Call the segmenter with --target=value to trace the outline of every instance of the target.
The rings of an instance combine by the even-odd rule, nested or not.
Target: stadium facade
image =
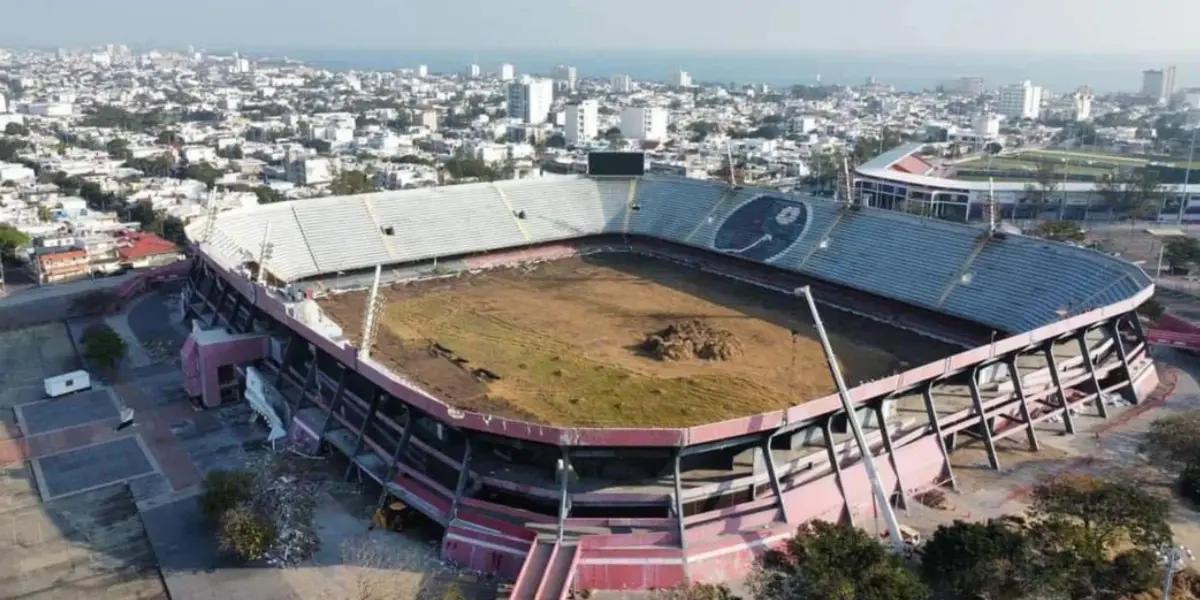
[[[862,204],[872,207],[912,212],[960,222],[985,220],[985,207],[993,197],[1002,218],[1035,218],[1041,216],[1082,220],[1108,213],[1110,208],[1094,181],[1057,181],[1045,202],[1037,201],[1032,182],[1007,179],[1000,173],[992,184],[983,178],[965,179],[956,176],[952,169],[939,168],[918,156],[926,144],[911,143],[898,146],[855,168],[855,195]],[[1186,222],[1200,221],[1200,184],[1169,183],[1162,185],[1162,221],[1177,222],[1179,203],[1186,198],[1187,205],[1182,218]],[[1075,161],[1086,164],[1086,158]]]
[[[355,347],[310,298],[332,290],[365,286],[377,264],[389,282],[504,266],[598,251],[641,252],[784,291],[811,284],[823,309],[853,312],[914,336],[953,342],[962,351],[850,389],[884,484],[899,507],[931,487],[956,485],[949,455],[963,439],[981,440],[992,468],[1000,467],[999,441],[1013,436],[1038,449],[1036,424],[1050,421],[1072,433],[1078,412],[1107,415],[1106,399],[1117,393],[1136,403],[1158,384],[1135,309],[1153,294],[1152,281],[1136,266],[1091,250],[890,211],[839,205],[820,199],[674,178],[565,178],[479,184],[289,202],[227,212],[188,227],[198,249],[183,302],[195,328],[182,353],[188,391],[210,405],[238,397],[248,369],[261,373],[289,435],[298,443],[329,448],[347,458],[347,474],[364,476],[444,528],[441,554],[458,564],[516,580],[513,598],[561,598],[571,589],[647,589],[688,581],[723,582],[747,573],[757,555],[791,535],[799,523],[817,519],[868,524],[874,515],[870,488],[837,395],[815,398],[785,409],[690,427],[564,427],[460,410]]]

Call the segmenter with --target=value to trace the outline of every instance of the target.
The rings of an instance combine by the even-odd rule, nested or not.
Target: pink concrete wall
[[[206,344],[194,344],[194,354],[192,358],[196,367],[195,376],[199,379],[202,400],[205,406],[214,407],[220,404],[218,368],[230,365],[242,365],[267,357],[269,345],[269,337],[265,335],[248,337],[240,337],[226,341]]]

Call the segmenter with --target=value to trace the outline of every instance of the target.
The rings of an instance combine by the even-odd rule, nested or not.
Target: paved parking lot
[[[32,462],[46,500],[110,484],[124,482],[135,477],[148,474],[156,470],[148,458],[137,436],[129,436],[36,459]]]
[[[119,418],[117,403],[109,388],[99,388],[79,392],[59,398],[40,401],[15,407],[22,431],[26,435],[35,435],[88,423]]]

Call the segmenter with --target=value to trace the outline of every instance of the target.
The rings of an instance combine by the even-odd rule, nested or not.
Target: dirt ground
[[[806,310],[795,298],[661,260],[625,254],[604,254],[397,286],[388,291],[385,314],[373,356],[457,407],[563,425],[622,426],[687,426],[782,408],[830,393],[834,387]],[[873,322],[826,310],[822,312],[848,380],[852,383],[889,374],[907,364],[875,343],[877,338],[899,335]],[[648,334],[686,319],[698,319],[711,326],[733,333],[744,353],[728,361],[701,360],[661,361],[645,355],[637,349]],[[329,296],[321,301],[322,308],[353,337],[360,331],[365,292]]]

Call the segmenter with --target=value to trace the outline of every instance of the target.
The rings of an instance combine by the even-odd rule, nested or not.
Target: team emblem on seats
[[[751,199],[736,209],[722,222],[715,235],[714,249],[731,254],[760,261],[771,261],[790,247],[804,234],[808,221],[808,206],[802,202],[777,196],[763,195]]]

